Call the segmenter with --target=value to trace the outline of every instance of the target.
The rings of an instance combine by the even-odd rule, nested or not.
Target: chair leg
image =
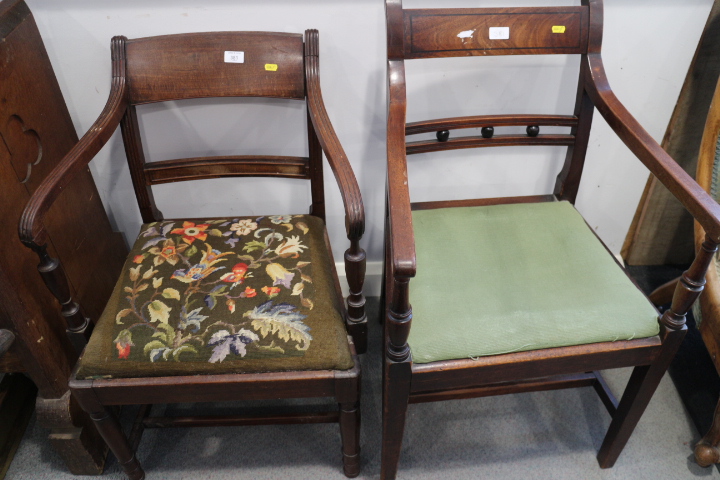
[[[353,478],[358,476],[360,472],[360,446],[359,442],[360,424],[361,417],[360,416],[359,401],[352,403],[343,403],[339,404],[340,410],[340,417],[339,421],[340,425],[342,443],[343,461],[343,470],[345,475],[349,478]]]
[[[663,341],[663,347],[654,364],[635,367],[621,399],[599,452],[597,458],[601,468],[610,468],[614,465],[645,410],[685,335],[686,329],[676,331],[669,331]]]
[[[720,451],[718,448],[718,444],[720,444],[720,400],[716,407],[712,424],[709,431],[706,434],[695,447],[695,459],[699,466],[706,467],[716,463],[720,463]]]
[[[382,447],[381,464],[381,480],[392,480],[396,478],[405,425],[410,390],[411,364],[407,362],[396,362],[386,359],[383,389]]]
[[[128,441],[124,434],[117,418],[111,410],[99,402],[91,388],[72,389],[73,394],[82,408],[93,420],[98,431],[116,457],[119,463],[130,480],[145,480],[145,474]]]

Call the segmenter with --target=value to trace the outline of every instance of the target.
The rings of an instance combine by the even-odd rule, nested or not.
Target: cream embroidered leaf
[[[296,306],[284,303],[273,305],[273,301],[268,301],[250,311],[246,312],[243,316],[251,319],[253,328],[260,332],[263,337],[267,337],[270,333],[287,342],[292,341],[297,342],[296,348],[299,350],[307,350],[313,338],[309,333],[310,327],[302,322],[307,316],[296,311]]]

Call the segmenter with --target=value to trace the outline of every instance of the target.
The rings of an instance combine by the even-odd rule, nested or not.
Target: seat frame
[[[401,0],[386,0],[388,62],[387,181],[383,302],[385,315],[383,382],[383,411],[381,479],[390,480],[396,478],[408,404],[415,403],[584,386],[593,386],[613,419],[597,456],[601,468],[612,468],[639,420],[686,333],[685,314],[703,289],[705,273],[720,242],[720,208],[636,121],[614,95],[608,84],[601,56],[603,0],[583,0],[578,7],[475,9],[403,9]],[[683,275],[674,292],[672,307],[659,317],[660,335],[642,339],[545,349],[485,357],[414,364],[407,341],[413,318],[408,291],[417,270],[412,219],[412,210],[566,200],[575,204],[587,148],[593,113],[596,107],[618,136],[661,182],[674,194],[705,229],[706,236],[691,267]],[[574,114],[570,116],[552,115],[497,115],[452,118],[406,123],[405,60],[435,57],[580,53],[581,63]],[[423,152],[506,145],[568,145],[566,159],[550,195],[410,203],[406,156]],[[477,38],[478,48],[452,49],[442,37],[466,29],[472,16],[512,15],[536,22],[559,14],[574,18],[567,30],[575,29],[580,41],[571,48],[537,40],[536,31],[524,23],[514,24],[510,48],[491,49]],[[635,367],[622,397],[618,403],[598,370],[631,366]],[[493,126],[528,125],[528,135],[494,135]],[[483,135],[449,139],[449,129],[483,128]],[[548,125],[570,127],[570,134],[541,135],[536,128]],[[437,131],[437,140],[406,142],[406,135]],[[429,35],[412,27],[423,24],[434,33]]]
[[[319,39],[317,30],[308,30],[302,35],[259,32],[225,32],[185,34],[128,40],[121,36],[112,38],[112,86],[106,106],[92,127],[35,192],[24,211],[19,228],[21,241],[39,255],[38,269],[47,286],[59,301],[68,336],[79,353],[83,350],[92,332],[94,323],[75,300],[60,262],[52,256],[43,225],[44,215],[74,176],[87,165],[120,125],[136,196],[144,222],[162,221],[163,217],[155,204],[150,186],[154,184],[205,178],[260,176],[310,179],[312,202],[309,213],[325,221],[325,209],[322,156],[324,151],[339,186],[346,214],[345,226],[350,245],[344,256],[350,293],[340,312],[346,327],[354,366],[347,371],[331,370],[138,378],[76,379],[77,366],[70,379],[69,386],[77,403],[88,413],[130,479],[143,479],[145,474],[135,455],[144,428],[203,426],[317,423],[336,422],[340,425],[344,474],[350,478],[359,475],[360,371],[357,354],[366,350],[367,324],[362,290],[365,272],[365,251],[358,245],[364,231],[364,211],[360,191],[348,160],[331,124],[323,102],[319,80]],[[136,104],[210,96],[253,96],[306,99],[309,157],[240,156],[192,158],[145,163],[136,110]],[[340,407],[335,411],[311,413],[285,412],[274,415],[178,417],[148,417],[152,404],[163,403],[256,400],[332,396]],[[203,69],[187,69],[186,61],[207,61],[228,45],[228,40],[247,47],[256,62],[280,54],[289,59],[286,71],[271,81],[241,73],[227,74],[222,65]],[[129,437],[124,436],[112,405],[142,405]],[[177,88],[171,75],[154,74],[147,66],[167,52],[168,43],[175,57],[165,58],[164,72],[176,68],[183,74],[190,72]],[[331,268],[336,295],[342,299],[337,273]],[[330,243],[325,233],[325,243],[332,258]],[[281,42],[284,48],[273,50],[274,43]]]

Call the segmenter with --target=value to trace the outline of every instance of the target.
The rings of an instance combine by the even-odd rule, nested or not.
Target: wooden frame
[[[597,457],[601,468],[613,467],[685,334],[685,314],[703,289],[705,273],[720,241],[720,206],[668,156],[616,98],[607,82],[601,55],[603,0],[584,0],[578,8],[403,10],[401,0],[386,0],[388,63],[388,96],[387,143],[388,169],[384,282],[385,314],[383,396],[383,443],[381,479],[390,480],[396,476],[408,404],[413,403],[582,386],[594,386],[613,419]],[[659,317],[660,335],[654,338],[557,348],[484,357],[474,360],[454,360],[414,365],[407,341],[413,316],[408,293],[416,270],[412,209],[566,200],[574,204],[580,183],[593,112],[596,107],[619,137],[662,183],[671,190],[707,232],[696,259],[676,287],[671,308]],[[463,117],[406,124],[405,60],[441,56],[475,56],[537,53],[582,55],[575,109],[572,116],[523,115]],[[552,194],[524,197],[410,203],[407,170],[407,154],[484,146],[567,144],[567,155]],[[486,40],[479,38],[458,46],[457,31],[486,32],[486,15],[514,15],[524,20],[513,23],[513,39],[500,49],[489,48]],[[573,48],[538,33],[537,22],[541,15],[556,15],[561,11],[571,11],[577,20],[568,28],[580,36]],[[482,137],[464,137],[448,140],[446,129],[488,127],[499,125],[528,125],[528,136],[494,137],[492,129],[483,131]],[[627,388],[618,403],[597,370],[635,366]],[[570,135],[538,135],[538,125],[570,126]],[[406,135],[438,130],[438,141],[406,143]],[[433,17],[424,26],[428,31],[409,30],[414,18]],[[452,16],[459,21],[448,21],[444,16]]]
[[[43,218],[50,206],[75,175],[84,169],[120,125],[135,192],[144,222],[164,220],[154,201],[151,186],[158,183],[230,176],[265,176],[310,179],[312,196],[311,214],[325,220],[322,161],[324,151],[339,187],[346,212],[346,230],[350,245],[344,256],[350,292],[342,312],[355,365],[348,371],[307,371],[276,373],[81,380],[71,376],[70,387],[79,404],[90,416],[131,480],[144,479],[144,473],[134,455],[143,428],[156,426],[241,425],[254,424],[340,422],[345,474],[350,477],[359,475],[360,370],[355,352],[366,351],[365,299],[362,293],[365,270],[365,251],[358,245],[364,231],[364,210],[358,184],[324,107],[319,80],[318,31],[306,30],[305,35],[257,32],[193,33],[128,40],[124,37],[112,38],[112,84],[108,102],[94,125],[40,186],[30,200],[20,221],[20,239],[40,256],[39,274],[61,304],[71,340],[80,351],[91,336],[93,323],[70,294],[61,263],[48,254]],[[309,157],[244,156],[182,159],[146,164],[135,109],[136,104],[206,96],[260,96],[307,100]],[[340,411],[313,415],[293,414],[246,418],[227,417],[158,419],[146,418],[150,404],[182,402],[305,397],[335,397]],[[130,438],[125,437],[110,406],[125,404],[144,404]],[[247,63],[262,67],[240,71],[216,60],[226,49],[251,52]],[[261,66],[276,63],[287,66],[277,77]],[[337,297],[342,298],[336,273],[332,268]]]

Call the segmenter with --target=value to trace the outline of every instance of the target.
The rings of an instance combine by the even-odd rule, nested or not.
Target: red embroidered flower
[[[127,359],[130,353],[131,348],[131,344],[126,344],[124,347],[121,343],[117,343],[116,346],[119,353],[118,354],[118,358],[121,359]]]
[[[204,232],[209,226],[209,224],[204,224],[196,225],[192,222],[185,221],[182,228],[173,229],[170,233],[175,234],[183,235],[183,239],[186,243],[191,244],[197,239],[205,241],[207,237],[207,233]]]
[[[221,276],[221,280],[228,283],[242,283],[247,272],[248,268],[247,264],[243,263],[237,263],[232,269],[232,273],[226,273]]]
[[[141,254],[142,255],[137,255],[133,258],[133,262],[137,264],[138,264],[142,263],[145,257]]]
[[[118,359],[127,359],[129,356],[131,348],[134,344],[132,341],[131,333],[128,329],[120,331],[118,335],[114,341],[116,343],[116,347],[118,351]]]
[[[248,286],[245,290],[245,297],[247,298],[251,298],[257,295],[256,290]]]
[[[275,297],[276,296],[280,293],[281,289],[278,287],[270,286],[266,286],[261,289],[261,290],[271,298]]]

